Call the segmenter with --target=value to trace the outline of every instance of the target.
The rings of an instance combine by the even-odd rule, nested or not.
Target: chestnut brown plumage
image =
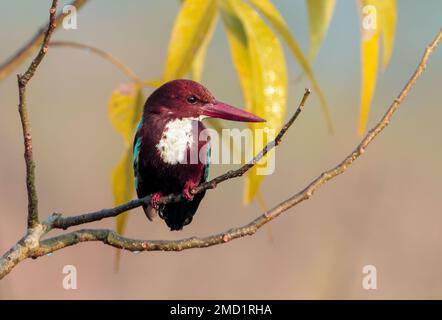
[[[201,120],[206,117],[210,117],[245,122],[263,122],[264,120],[257,116],[216,100],[210,92],[202,84],[189,80],[173,80],[163,85],[152,93],[145,103],[143,116],[135,135],[133,153],[136,190],[139,198],[152,194],[151,204],[143,207],[147,217],[151,220],[158,214],[172,230],[179,230],[190,223],[205,193],[193,195],[192,189],[208,179],[210,153],[210,144],[208,140],[199,140],[200,134],[205,128]],[[158,204],[159,197],[173,193],[182,193],[187,201],[169,204],[162,206]]]

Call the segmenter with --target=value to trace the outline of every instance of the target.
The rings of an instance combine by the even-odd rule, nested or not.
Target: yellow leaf
[[[217,0],[186,0],[182,2],[180,11],[175,21],[175,23],[169,43],[167,58],[163,77],[165,81],[183,77],[189,70],[193,60],[196,54],[199,50],[208,32],[217,12]]]
[[[142,81],[143,88],[144,87],[157,88],[163,84],[165,82],[162,80],[154,80],[148,79],[150,80],[146,80]]]
[[[135,83],[130,84],[120,85],[117,89],[113,91],[109,100],[108,111],[110,120],[118,132],[122,135],[126,147],[122,158],[116,167],[112,170],[112,189],[115,206],[131,200],[134,195],[134,181],[132,163],[132,143],[135,130],[137,125],[140,120],[143,110],[144,99],[141,88],[141,84]],[[116,219],[116,229],[118,233],[123,234],[128,217],[127,213],[119,215]],[[120,252],[118,249],[116,256],[116,269],[119,266]]]
[[[376,84],[378,67],[380,29],[378,21],[378,10],[375,5],[377,1],[369,0],[362,0],[362,10],[361,47],[361,86],[362,84],[361,92],[360,115],[358,133],[362,134],[365,130],[369,112],[371,102]]]
[[[118,132],[123,136],[126,146],[131,145],[135,128],[141,116],[143,103],[144,103],[140,84],[130,83],[132,84],[127,84],[121,85],[116,89],[112,93],[108,103],[108,114],[111,122]]]
[[[386,67],[390,59],[392,54],[395,34],[396,26],[397,13],[396,12],[396,0],[385,0],[381,1],[378,1],[379,13],[380,14],[379,21],[382,34],[383,44],[383,54],[382,65],[385,70]]]
[[[310,62],[312,63],[317,55],[322,42],[329,26],[333,13],[335,6],[336,0],[307,0],[307,6],[309,18],[309,35],[310,39],[309,58]]]
[[[132,147],[133,139],[136,127],[140,120],[143,110],[144,99],[140,84],[126,84],[118,87],[112,94],[109,100],[108,113],[111,122],[123,138],[126,146],[123,157],[117,166],[113,169],[112,176],[112,188],[114,201],[115,205],[119,205],[132,199],[134,195],[134,181],[132,165]],[[125,213],[117,217],[117,232],[122,233],[126,224],[127,216]]]
[[[387,66],[392,54],[396,24],[396,0],[363,0],[361,3],[362,16],[361,14],[361,63],[362,71],[361,73],[362,79],[360,114],[359,125],[358,130],[359,134],[364,133],[368,119],[369,111],[376,84],[378,68],[380,37],[382,34],[383,44],[383,53],[382,64],[384,69]]]
[[[125,149],[123,157],[118,164],[113,170],[112,175],[112,187],[114,202],[116,206],[124,203],[133,199],[134,193],[134,181],[132,163],[132,149],[129,147]],[[118,233],[122,234],[124,230],[127,220],[127,212],[116,217],[116,229]]]
[[[116,167],[112,170],[112,190],[113,194],[114,202],[116,206],[124,203],[133,199],[134,193],[134,180],[132,164],[132,148],[128,146],[125,150],[122,158]],[[116,217],[116,230],[118,234],[123,234],[127,223],[129,211],[125,213],[121,214]],[[116,251],[115,269],[118,270],[121,253],[121,249]]]
[[[317,81],[316,80],[309,62],[304,55],[297,42],[291,33],[284,19],[270,0],[248,0],[252,5],[267,18],[274,28],[282,37],[298,61],[310,81],[314,91],[318,95],[327,125],[330,131],[333,132],[333,127],[328,105]]]
[[[254,124],[250,126],[254,129],[253,154],[259,152],[268,141],[269,136],[263,133],[264,128],[276,131],[281,128],[285,115],[287,99],[287,75],[284,54],[280,42],[273,32],[253,9],[242,2],[234,0],[228,0],[223,7],[223,18],[227,29],[234,62],[239,73],[243,89],[247,89],[245,93],[246,105],[250,111],[266,119],[267,123]],[[246,178],[246,185],[244,201],[248,203],[255,197],[264,175],[259,173],[265,166],[266,161],[270,161],[271,152],[262,162],[250,170]],[[237,64],[244,62],[244,66]]]
[[[214,31],[217,24],[217,15],[215,15],[210,23],[210,26],[208,31],[204,38],[204,39],[192,63],[191,70],[191,75],[193,80],[199,82],[201,81],[203,70],[205,60],[208,46],[213,36]]]
[[[252,94],[253,96],[252,83],[251,58],[249,54],[246,32],[240,19],[235,14],[235,13],[227,1],[223,1],[221,8],[221,13],[223,22],[229,43],[232,59],[235,67],[238,74],[246,110],[251,112],[252,104]]]
[[[223,2],[221,8],[221,14],[230,47],[231,56],[236,70],[238,74],[244,102],[245,106],[244,106],[247,111],[252,112],[252,107],[253,103],[252,98],[253,93],[252,82],[252,74],[251,57],[250,57],[247,45],[247,36],[241,21],[235,14],[233,9],[228,2]],[[222,123],[217,120],[217,123],[213,123],[212,127],[214,127],[219,133],[223,128]],[[242,153],[236,145],[231,146],[231,151],[234,155]]]

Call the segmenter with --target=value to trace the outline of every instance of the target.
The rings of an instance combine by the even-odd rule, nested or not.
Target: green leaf
[[[242,83],[242,87],[246,90],[245,95],[247,109],[267,120],[266,123],[255,124],[251,125],[254,130],[268,128],[276,131],[281,128],[285,116],[287,100],[287,75],[284,54],[280,42],[273,32],[253,9],[242,2],[234,0],[224,1],[223,10],[223,20],[228,31],[228,37],[231,47],[233,59]],[[249,203],[255,196],[264,176],[257,173],[262,169],[262,163],[251,169],[246,177],[245,203]],[[254,153],[259,152],[267,142],[266,135],[256,134],[254,138]],[[269,161],[270,154],[264,158]]]
[[[249,0],[250,3],[262,14],[267,18],[274,28],[282,37],[297,60],[310,81],[314,91],[318,95],[327,125],[330,131],[333,132],[333,125],[326,100],[315,77],[309,62],[304,55],[297,42],[291,33],[284,19],[270,0]]]
[[[205,38],[208,33],[217,12],[217,0],[185,0],[181,5],[180,11],[175,21],[175,23],[169,43],[165,68],[163,77],[165,81],[183,77],[189,70],[193,60],[198,52],[203,43]]]
[[[307,0],[307,6],[309,18],[309,32],[310,39],[309,58],[311,64],[316,57],[322,42],[325,36],[331,20],[335,6],[336,2],[335,0]]]

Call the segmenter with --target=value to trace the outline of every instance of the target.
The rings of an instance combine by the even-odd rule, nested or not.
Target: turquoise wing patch
[[[209,171],[210,166],[211,156],[211,149],[210,144],[208,144],[207,157],[207,162],[204,169],[204,182],[208,181],[209,177],[210,169]]]
[[[133,164],[134,172],[135,184],[135,188],[137,188],[139,180],[139,165],[138,167],[139,162],[139,158],[141,142],[141,136],[138,134],[142,124],[141,121],[138,126],[137,131],[135,138],[133,152]]]

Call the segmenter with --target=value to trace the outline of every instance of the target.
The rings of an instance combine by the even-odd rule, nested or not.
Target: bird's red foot
[[[193,189],[199,185],[191,181],[187,181],[185,185],[183,190],[183,194],[184,198],[188,201],[192,201],[194,197],[194,195],[192,192]]]
[[[152,194],[150,202],[152,208],[158,209],[159,205],[159,200],[161,199],[162,195],[162,193],[161,192],[157,192],[153,194]]]

